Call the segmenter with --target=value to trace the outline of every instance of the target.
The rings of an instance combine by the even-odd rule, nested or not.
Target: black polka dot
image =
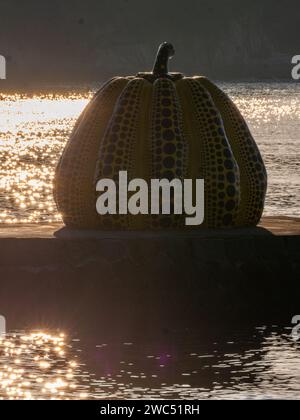
[[[225,157],[230,158],[231,158],[231,153],[230,149],[226,148],[227,149],[224,149],[223,153]]]
[[[170,128],[172,125],[172,121],[169,119],[164,119],[162,122],[162,126],[165,128]]]
[[[172,157],[168,157],[163,160],[163,165],[168,169],[173,168],[175,166],[175,162],[173,158]]]
[[[165,106],[170,106],[171,104],[171,103],[170,99],[164,98],[162,101],[162,105]]]
[[[230,160],[226,160],[224,163],[226,169],[231,170],[234,168],[233,162]]]
[[[174,140],[175,136],[174,132],[171,130],[165,130],[163,133],[163,138],[168,141],[170,141]]]
[[[229,197],[234,197],[236,193],[236,190],[234,186],[229,186],[227,189],[227,193]]]
[[[229,172],[228,174],[227,172],[227,178],[228,182],[233,183],[235,183],[236,179],[235,174],[233,172]]]
[[[174,144],[172,143],[166,143],[164,146],[163,151],[164,149],[164,153],[169,154],[174,154],[176,150],[176,148]]]
[[[162,115],[165,117],[170,117],[171,115],[171,110],[170,110],[166,108],[164,110],[163,108]]]

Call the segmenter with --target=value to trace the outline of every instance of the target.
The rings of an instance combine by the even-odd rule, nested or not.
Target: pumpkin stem
[[[164,77],[168,75],[168,65],[169,59],[170,59],[174,56],[175,52],[173,45],[167,42],[164,42],[164,43],[160,45],[155,62],[155,64],[153,70],[153,74],[157,77]]]

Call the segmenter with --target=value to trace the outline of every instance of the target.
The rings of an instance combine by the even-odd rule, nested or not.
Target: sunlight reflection
[[[65,339],[64,335],[55,336],[42,332],[27,334],[15,334],[0,338],[0,399],[23,399],[27,400],[38,399],[69,399],[70,397],[78,399],[83,399],[86,394],[86,387],[82,385],[78,386],[75,378],[78,373],[78,363],[74,360],[68,358],[63,349],[66,345]]]
[[[77,117],[90,99],[91,94],[83,95],[79,94],[57,95],[52,94],[29,97],[22,95],[2,95],[0,114],[0,206],[3,210],[0,214],[0,223],[32,223],[61,221],[60,216],[57,212],[52,195],[52,182],[57,161]]]
[[[176,399],[185,400],[214,398],[246,399],[253,398],[298,398],[300,390],[299,377],[300,372],[299,361],[300,344],[291,340],[291,328],[273,327],[264,326],[242,332],[238,330],[230,332],[224,342],[224,335],[203,339],[191,336],[187,340],[182,337],[172,338],[172,353],[161,352],[161,343],[133,343],[129,346],[114,339],[114,343],[97,345],[94,340],[80,343],[84,346],[84,353],[77,346],[79,339],[70,340],[63,335],[41,332],[10,334],[0,339],[0,399],[98,399]]]

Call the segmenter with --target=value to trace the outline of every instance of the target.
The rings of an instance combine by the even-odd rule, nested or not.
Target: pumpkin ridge
[[[187,173],[187,177],[193,179],[205,179],[203,140],[199,132],[195,132],[194,128],[197,123],[195,120],[195,114],[190,111],[190,105],[192,101],[192,98],[190,90],[186,83],[188,77],[176,82],[176,86],[180,102],[182,106],[183,112],[184,129],[187,142],[189,146],[190,156],[194,156],[189,161],[188,169]],[[207,207],[206,199],[205,201],[205,207]],[[206,224],[204,221],[203,228]],[[193,158],[197,155],[197,159]],[[206,215],[206,209],[205,212]]]
[[[261,155],[257,146],[245,121],[240,112],[228,96],[215,85],[205,77],[197,78],[200,84],[208,89],[222,116],[224,123],[225,130],[237,161],[240,168],[241,176],[241,202],[239,210],[238,224],[243,226],[256,225],[259,221],[262,215],[264,206],[264,199],[267,187],[267,177],[266,170]]]
[[[69,138],[65,146],[62,154],[61,155],[56,168],[56,173],[58,172],[64,156],[68,154],[69,146],[73,143],[73,139],[77,130],[79,127],[81,123],[95,102],[95,101],[108,85],[118,78],[114,77],[101,86],[99,90],[95,93],[93,97],[86,106],[77,119],[74,126],[72,130]],[[56,192],[54,188],[54,199],[56,200],[55,196]]]
[[[153,94],[153,86],[150,82],[143,78],[140,78],[143,82],[143,87],[141,93],[140,109],[139,112],[137,134],[137,142],[134,161],[135,163],[134,178],[144,179],[149,184],[151,180],[151,153],[150,149],[151,129],[151,125],[152,111],[151,106]],[[136,229],[141,229],[144,227],[149,226],[149,216],[140,214],[131,219],[131,226]],[[150,193],[147,201],[150,203]]]
[[[71,136],[56,172],[54,186],[54,196],[58,209],[63,215],[65,223],[70,226],[88,227],[97,226],[98,219],[96,211],[94,183],[94,169],[98,150],[115,104],[128,80],[121,78],[114,79],[97,92],[90,105],[83,112],[79,123]]]
[[[186,140],[184,135],[183,116],[181,106],[174,82],[167,78],[160,78],[155,81],[153,89],[152,116],[151,155],[152,160],[151,167],[151,179],[167,179],[171,181],[179,178],[182,182],[187,175],[188,159],[189,153]],[[182,227],[183,221],[183,217],[176,215],[167,216],[162,215],[151,217],[153,228],[177,228]]]
[[[205,205],[206,211],[204,223],[209,227],[226,227],[235,226],[240,196],[239,181],[239,169],[234,157],[224,130],[222,119],[209,93],[198,83],[193,79],[185,79],[185,85],[189,90],[191,105],[191,111],[194,115],[194,125],[192,131],[193,141],[202,141],[203,145],[203,163],[205,187]],[[227,193],[229,188],[232,190],[232,194]]]
[[[135,166],[136,168],[135,156],[138,138],[139,116],[139,112],[141,105],[141,94],[145,80],[136,78],[127,84],[118,100],[99,151],[96,167],[96,182],[105,178],[111,179],[115,181],[117,188],[119,187],[119,171],[127,171],[128,179],[135,177]],[[99,216],[105,228],[124,229],[129,229],[132,223],[131,216],[127,214],[116,214],[108,218]],[[117,198],[117,210],[119,207],[119,201]]]

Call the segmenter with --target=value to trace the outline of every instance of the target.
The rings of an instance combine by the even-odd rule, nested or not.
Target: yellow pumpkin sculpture
[[[200,228],[216,228],[257,225],[262,215],[267,187],[267,174],[260,152],[241,114],[226,94],[205,77],[184,77],[181,73],[168,73],[168,61],[174,54],[173,46],[167,42],[160,46],[153,71],[149,73],[140,73],[132,77],[116,77],[108,82],[99,90],[78,119],[58,165],[55,176],[54,189],[55,200],[67,226],[77,228],[114,229],[119,230],[185,228],[185,215],[158,215],[140,216],[126,215],[100,216],[96,210],[97,193],[96,188],[97,181],[104,178],[117,180],[120,171],[128,171],[128,178],[141,178],[148,182],[152,179],[205,179],[205,219]]]

